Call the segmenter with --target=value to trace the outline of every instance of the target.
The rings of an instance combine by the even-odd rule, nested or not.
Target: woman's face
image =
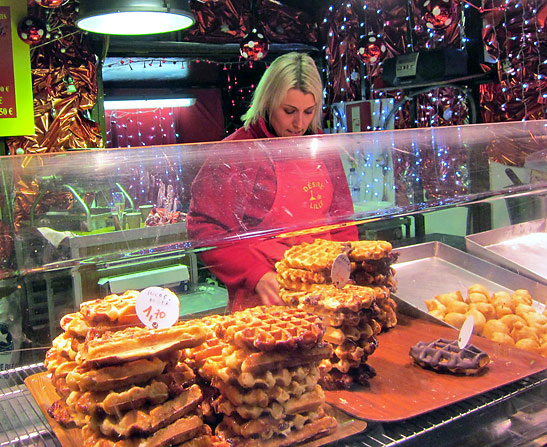
[[[314,116],[317,104],[312,93],[305,93],[300,90],[295,88],[289,89],[285,98],[277,108],[272,111],[270,118],[270,124],[278,137],[290,137],[304,135]]]

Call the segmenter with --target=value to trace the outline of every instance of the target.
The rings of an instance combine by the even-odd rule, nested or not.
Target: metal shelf
[[[452,427],[462,434],[461,424],[472,424],[469,417],[482,415],[489,410],[502,411],[502,420],[509,420],[513,417],[513,430],[534,416],[526,414],[526,408],[534,406],[533,412],[540,415],[546,413],[547,370],[537,374],[474,397],[426,414],[401,422],[385,424],[371,422],[366,431],[361,434],[339,441],[336,446],[361,447],[428,445],[448,445],[440,436]],[[0,447],[6,446],[25,447],[62,447],[24,383],[25,378],[45,370],[42,364],[35,364],[0,372]],[[481,424],[494,423],[497,415],[491,414],[481,419]],[[513,438],[517,440],[510,445],[525,445],[519,441],[523,437],[522,433],[512,433]],[[545,425],[542,419],[536,426],[541,430],[535,432],[535,436],[542,436],[547,429],[540,429]],[[434,435],[435,441],[429,444],[428,435]],[[523,398],[521,403],[517,401],[527,393],[533,398]],[[523,431],[532,432],[527,425]],[[469,428],[464,428],[463,432],[470,432]],[[505,403],[509,406],[509,410],[501,403]],[[482,444],[486,446],[503,444]],[[538,394],[537,387],[542,388]]]

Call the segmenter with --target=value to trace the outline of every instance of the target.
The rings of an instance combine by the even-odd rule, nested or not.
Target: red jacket
[[[262,156],[257,163],[256,146],[253,151],[243,146],[234,154],[227,150],[225,157],[216,155],[207,159],[197,175],[192,185],[192,197],[187,218],[187,229],[189,237],[201,245],[210,246],[221,244],[220,247],[200,253],[200,257],[207,267],[227,286],[231,298],[239,287],[253,292],[258,281],[266,273],[275,269],[274,265],[283,255],[284,251],[294,243],[298,243],[304,240],[312,240],[311,236],[288,239],[249,238],[235,243],[222,246],[222,241],[227,238],[236,238],[240,235],[251,234],[270,210],[276,194],[276,177],[273,164]],[[329,216],[341,216],[353,213],[353,206],[343,167],[339,157],[330,156],[323,159],[333,183],[334,194]],[[241,128],[228,137],[223,141],[269,138],[276,138],[268,129],[264,121],[260,120],[257,124],[249,126],[248,130]],[[358,236],[356,228],[352,226],[329,232],[332,240],[356,240]]]

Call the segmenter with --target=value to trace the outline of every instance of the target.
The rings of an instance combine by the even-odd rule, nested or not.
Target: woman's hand
[[[261,300],[263,305],[283,305],[285,304],[279,296],[279,292],[278,283],[276,278],[277,274],[274,272],[268,272],[259,280],[255,288],[256,293],[257,293]]]

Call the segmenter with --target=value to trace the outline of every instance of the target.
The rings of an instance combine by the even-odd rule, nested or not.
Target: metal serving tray
[[[411,306],[423,315],[432,318],[427,312],[425,301],[434,298],[437,294],[453,292],[459,290],[465,295],[468,287],[478,283],[484,285],[490,292],[505,291],[509,292],[519,289],[527,289],[534,299],[534,306],[539,311],[543,312],[547,298],[547,286],[493,264],[489,262],[439,242],[431,242],[395,249],[394,252],[399,254],[398,261],[393,266],[396,272],[397,291],[395,295],[398,301]],[[407,313],[403,307],[402,312]]]
[[[466,236],[466,246],[468,251],[480,257],[524,275],[534,280],[547,284],[547,264],[546,260],[547,250],[547,219],[544,218],[523,223]]]

